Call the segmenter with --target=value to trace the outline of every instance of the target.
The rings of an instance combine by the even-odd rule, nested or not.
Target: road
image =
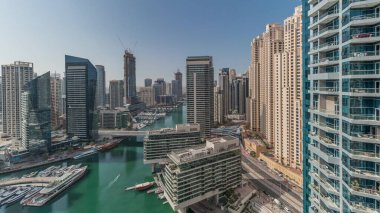
[[[302,193],[298,193],[294,191],[287,181],[283,178],[278,176],[272,172],[259,161],[253,158],[242,150],[242,163],[244,170],[248,171],[248,176],[252,177],[251,182],[255,185],[260,187],[258,188],[264,189],[267,193],[283,202],[294,212],[298,212],[302,211],[303,204],[302,197]]]

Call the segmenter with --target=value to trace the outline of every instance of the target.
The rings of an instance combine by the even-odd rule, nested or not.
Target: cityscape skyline
[[[35,72],[40,75],[48,71],[64,74],[64,55],[79,55],[105,67],[107,79],[107,89],[110,80],[118,80],[123,79],[123,63],[122,52],[129,48],[139,61],[136,69],[137,87],[143,86],[145,78],[149,77],[153,79],[163,76],[165,80],[171,79],[173,74],[179,69],[183,73],[186,67],[182,59],[190,55],[212,55],[215,59],[215,68],[230,67],[235,68],[238,73],[244,73],[248,70],[250,49],[246,46],[268,21],[280,23],[287,16],[294,6],[300,4],[299,0],[276,1],[244,2],[240,4],[234,4],[227,1],[218,1],[217,5],[212,1],[199,4],[170,1],[158,2],[151,1],[137,2],[114,1],[112,5],[105,1],[78,2],[74,5],[69,1],[52,3],[43,1],[25,2],[21,5],[16,1],[0,3],[4,9],[4,13],[0,14],[0,25],[10,30],[3,32],[0,44],[3,50],[0,54],[1,64],[9,64],[16,60],[33,62]],[[278,5],[273,14],[266,14],[262,12],[262,8],[270,8],[273,2]],[[180,30],[192,22],[202,23],[195,28],[190,26],[186,33]],[[84,11],[76,9],[85,5],[90,6],[89,11]],[[24,36],[23,31],[28,31],[32,36]],[[33,8],[33,16],[28,16],[30,8]],[[63,11],[70,11],[71,15],[67,17]],[[228,31],[224,30],[226,24],[232,28]],[[211,34],[198,33],[211,30]],[[147,11],[143,14],[135,12],[140,10]],[[160,12],[155,10],[156,6],[161,8]],[[25,47],[30,51],[19,51]],[[16,22],[20,27],[12,27]],[[16,38],[18,43],[10,42]],[[62,8],[62,10],[49,9],[51,8]],[[209,13],[220,15],[210,16]],[[248,8],[253,11],[247,13]],[[109,18],[106,14],[112,14]],[[250,22],[256,25],[250,26]],[[45,26],[49,26],[47,32]],[[216,13],[209,12],[210,9]]]

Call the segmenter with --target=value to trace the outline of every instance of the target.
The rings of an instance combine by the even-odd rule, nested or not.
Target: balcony
[[[344,135],[352,141],[363,142],[375,143],[380,142],[380,135],[370,134],[365,133],[361,132],[351,132],[350,136],[344,133]]]
[[[363,69],[353,68],[351,69],[343,69],[343,73],[342,71],[343,77],[352,78],[374,78],[379,76],[374,76],[374,75],[378,75],[380,74],[380,70],[378,69]]]
[[[344,152],[352,159],[363,160],[365,161],[380,162],[380,155],[379,153],[371,152],[368,150],[357,150],[349,149],[351,150],[343,149],[343,153]]]
[[[380,172],[377,172],[373,170],[375,168],[360,167],[356,167],[350,166],[352,167],[348,168],[347,167],[343,165],[343,168],[351,175],[349,176],[356,177],[366,179],[368,179],[376,181],[380,181]]]
[[[309,53],[310,54],[312,54],[318,52],[325,52],[330,51],[336,49],[340,48],[339,47],[339,42],[337,41],[333,41],[335,42],[330,42],[324,43],[318,46],[313,47]]]
[[[320,29],[318,33],[313,33],[315,34],[310,35],[309,42],[312,42],[319,38],[324,38],[329,37],[335,34],[339,33],[339,26],[331,26]]]
[[[311,65],[310,63],[309,67],[324,66],[334,65],[339,64],[339,57],[337,56],[333,57],[328,57],[315,60],[311,61]]]
[[[329,196],[321,194],[320,198],[328,208],[332,209],[336,211],[339,211],[340,210],[336,203],[332,200]]]
[[[319,19],[318,17],[313,20],[309,27],[309,29],[313,29],[317,27],[320,24],[325,24],[330,22],[336,18],[340,17],[339,16],[338,10],[331,10],[329,11],[319,15]]]
[[[315,145],[309,144],[308,147],[309,151],[317,155],[321,158],[328,163],[334,164],[338,165],[340,160],[338,157],[335,157],[334,153],[327,151],[323,151]]]
[[[350,20],[350,21],[347,26],[355,27],[359,26],[363,26],[372,25],[376,24],[380,22],[379,14],[377,13],[371,13],[373,14],[368,14],[356,16],[351,17]]]
[[[349,0],[347,4],[343,5],[343,12],[349,9],[367,8],[376,6],[379,3],[378,0]]]
[[[325,10],[332,6],[333,5],[339,1],[337,0],[321,0],[311,8],[310,9],[308,12],[308,16],[310,17],[311,16],[315,16],[319,10]]]
[[[369,197],[373,199],[380,199],[380,191],[374,188],[376,187],[370,188],[366,188],[359,186],[355,186],[351,185],[349,188],[350,192],[353,194],[360,196]]]
[[[334,110],[320,109],[311,107],[309,111],[310,112],[326,117],[331,118],[338,118],[339,114],[339,111]]]
[[[351,211],[353,212],[364,213],[377,213],[379,212],[378,209],[376,209],[374,204],[370,203],[358,202],[353,202],[351,201],[349,206]]]
[[[380,121],[376,120],[376,116],[373,114],[349,114],[347,115],[343,115],[343,119],[352,124],[356,124],[373,125],[380,125]]]
[[[320,87],[310,90],[310,92],[322,94],[331,95],[339,95],[339,88],[335,87]]]
[[[374,61],[379,59],[379,54],[375,51],[364,51],[362,52],[352,52],[347,55],[343,55],[343,61]]]
[[[339,195],[339,191],[328,183],[328,181],[321,179],[320,180],[320,184],[328,193],[336,195]]]
[[[357,44],[370,43],[374,43],[380,41],[380,33],[376,32],[368,32],[364,33],[360,33],[352,34],[349,39],[348,41],[344,42],[344,45],[349,44]]]

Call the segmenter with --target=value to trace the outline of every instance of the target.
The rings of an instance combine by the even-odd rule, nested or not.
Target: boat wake
[[[109,188],[115,183],[116,183],[120,176],[120,174],[118,174],[107,186],[106,188],[108,189]]]

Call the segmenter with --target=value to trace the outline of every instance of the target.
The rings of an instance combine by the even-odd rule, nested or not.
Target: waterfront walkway
[[[0,182],[0,187],[8,186],[13,185],[27,184],[32,185],[43,185],[48,184],[54,181],[57,177],[34,177],[30,178],[25,178],[15,179],[3,181]]]

